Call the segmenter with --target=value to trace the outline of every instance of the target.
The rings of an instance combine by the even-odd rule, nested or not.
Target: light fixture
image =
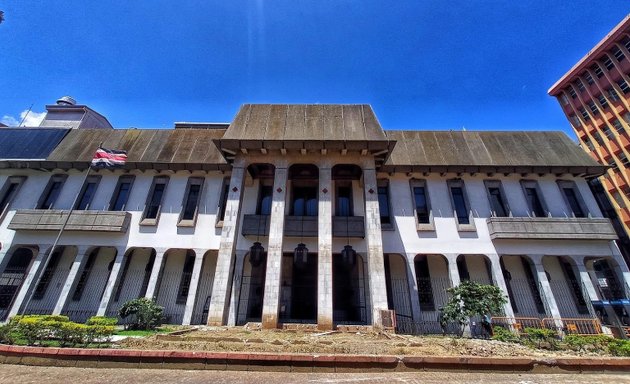
[[[348,269],[352,269],[356,264],[356,256],[357,256],[356,252],[352,247],[351,245],[346,245],[342,251],[341,252],[341,256],[343,265]]]
[[[308,254],[309,250],[308,249],[304,243],[299,243],[297,247],[295,248],[294,253],[294,264],[297,268],[302,269],[306,267],[308,262]]]

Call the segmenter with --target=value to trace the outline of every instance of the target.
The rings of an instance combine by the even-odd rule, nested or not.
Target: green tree
[[[460,335],[463,333],[464,327],[470,318],[476,316],[483,316],[488,314],[499,313],[507,300],[500,288],[492,285],[485,285],[470,281],[462,281],[460,285],[448,289],[449,299],[443,310],[444,320],[448,322],[457,322],[460,326]]]
[[[131,315],[132,318],[131,323],[127,327],[131,329],[144,330],[152,330],[162,324],[162,317],[163,307],[158,305],[152,300],[145,298],[140,298],[126,302],[119,310],[118,313],[121,318],[124,319]]]

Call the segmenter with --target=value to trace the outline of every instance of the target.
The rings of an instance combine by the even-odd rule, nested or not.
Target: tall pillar
[[[415,267],[414,259],[416,255],[414,254],[406,254],[407,270],[407,277],[410,296],[411,307],[413,320],[416,322],[420,322],[422,317],[421,312],[422,312],[419,301],[418,290]]]
[[[630,298],[630,270],[627,265],[623,256],[617,245],[616,241],[610,241],[609,245],[614,258],[619,267],[623,281],[621,282],[624,286],[624,291],[626,298]]]
[[[323,330],[329,330],[333,329],[333,271],[332,248],[332,197],[333,193],[331,165],[329,160],[324,163],[321,163],[319,169],[318,234],[318,270],[317,319],[318,329]]]
[[[201,249],[195,249],[195,258],[188,292],[182,324],[185,325],[190,325],[192,318],[198,291],[201,272],[205,255],[206,254],[205,250]]]
[[[151,299],[155,299],[155,294],[161,271],[164,264],[164,256],[166,252],[166,249],[155,249],[156,253],[155,258],[153,263],[149,280],[145,294],[145,298]]]
[[[548,315],[555,319],[560,319],[561,317],[558,306],[550,286],[550,284],[542,262],[543,255],[528,255],[533,262],[535,267],[537,279],[540,286],[540,291],[546,304],[546,308],[549,312]],[[560,320],[556,320],[556,326],[561,328],[562,324]]]
[[[231,296],[229,307],[229,312],[227,326],[235,326],[238,320],[238,309],[244,270],[244,261],[247,251],[236,251],[236,257],[232,283]]]
[[[269,232],[266,266],[266,274],[263,300],[262,319],[262,329],[272,329],[278,327],[278,321],[282,267],[283,239],[285,212],[285,203],[287,184],[287,168],[286,161],[283,165],[277,164],[275,170]]]
[[[49,256],[50,246],[41,246],[28,272],[14,301],[8,316],[7,318],[10,318],[18,314],[24,301],[27,300],[27,296],[31,289],[35,278],[39,276],[40,272],[40,267],[45,263],[45,258]]]
[[[111,296],[115,287],[117,286],[118,281],[120,277],[121,267],[123,265],[126,255],[126,246],[116,247],[116,256],[110,272],[106,286],[101,299],[97,313],[97,316],[105,316],[107,311]]]
[[[491,264],[492,278],[495,285],[500,288],[507,300],[503,307],[505,317],[510,318],[514,318],[514,314],[512,306],[510,300],[507,287],[501,267],[500,260],[500,256],[497,254],[488,254],[487,256],[489,259]]]
[[[380,219],[379,204],[378,200],[376,172],[373,157],[364,163],[363,169],[365,204],[365,226],[368,254],[368,264],[369,284],[371,303],[373,325],[378,327],[382,325],[382,320],[379,311],[388,309],[382,238]]]
[[[58,299],[55,306],[53,311],[53,315],[58,315],[62,312],[66,305],[68,297],[73,286],[74,286],[77,275],[83,264],[88,258],[88,253],[94,247],[88,246],[77,246],[77,253],[66,278]]]
[[[446,254],[444,255],[447,259],[448,263],[448,270],[449,278],[451,285],[451,287],[455,287],[459,285],[461,281],[459,274],[459,271],[457,265],[457,258],[460,254]]]
[[[242,158],[237,158],[233,165],[221,236],[220,245],[218,253],[217,265],[208,314],[207,324],[217,326],[225,324],[227,320],[230,298],[234,260],[234,255],[240,218],[240,212],[246,165]]]
[[[581,283],[584,292],[586,293],[587,297],[584,297],[585,300],[596,301],[601,300],[598,296],[597,291],[585,266],[583,262],[583,258],[577,259],[579,258],[574,258],[578,270]]]

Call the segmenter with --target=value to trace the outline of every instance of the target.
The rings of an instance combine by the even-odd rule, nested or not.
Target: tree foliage
[[[127,327],[131,329],[142,330],[153,330],[162,323],[162,317],[163,307],[159,306],[152,300],[145,298],[140,298],[126,302],[120,309],[118,313],[122,320],[132,315],[132,321]]]
[[[481,284],[471,281],[462,281],[460,285],[448,289],[449,299],[443,310],[443,314],[445,321],[458,323],[462,331],[464,326],[468,321],[470,317],[499,313],[507,300],[501,289],[495,286]]]

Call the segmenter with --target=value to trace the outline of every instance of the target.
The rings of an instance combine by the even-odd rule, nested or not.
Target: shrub
[[[9,323],[8,323],[4,325],[0,325],[0,343],[5,344],[13,344],[15,340],[14,341],[13,333],[15,329],[15,326]]]
[[[574,351],[585,351],[600,352],[605,351],[610,343],[613,339],[610,337],[603,335],[592,335],[588,336],[578,335],[568,335],[564,338],[564,342],[568,348]]]
[[[464,280],[457,286],[448,289],[449,299],[443,310],[443,319],[447,322],[457,322],[460,326],[460,336],[463,331],[463,329],[469,318],[475,316],[483,316],[488,314],[500,312],[507,300],[501,289],[495,286],[480,284],[472,281]]]
[[[630,357],[630,340],[613,339],[609,342],[608,347],[610,354],[617,356]]]
[[[29,345],[34,345],[42,340],[47,334],[46,329],[42,325],[41,317],[27,316],[19,319],[17,325],[16,329],[26,340]]]
[[[91,325],[110,326],[116,326],[118,322],[118,319],[114,317],[96,316],[92,316],[94,317],[90,317],[86,322],[86,325]]]
[[[83,324],[80,324],[72,322],[65,323],[61,323],[56,336],[59,341],[60,346],[64,347],[69,346],[75,346],[79,345],[83,343],[85,339],[85,331],[87,327]]]
[[[109,342],[111,338],[115,331],[115,327],[108,325],[88,325],[85,330],[86,344],[95,343],[100,344]]]
[[[139,330],[153,330],[162,323],[162,317],[163,307],[159,306],[152,300],[145,298],[140,298],[126,302],[120,309],[118,313],[122,320],[132,315],[132,322],[127,327],[127,328]]]
[[[519,343],[520,339],[518,335],[512,332],[508,329],[498,326],[493,326],[493,332],[492,339],[495,340],[504,342]]]
[[[527,345],[534,346],[537,348],[541,348],[543,347],[551,349],[557,349],[557,336],[556,332],[550,329],[532,328],[525,328],[525,332],[524,339]]]

